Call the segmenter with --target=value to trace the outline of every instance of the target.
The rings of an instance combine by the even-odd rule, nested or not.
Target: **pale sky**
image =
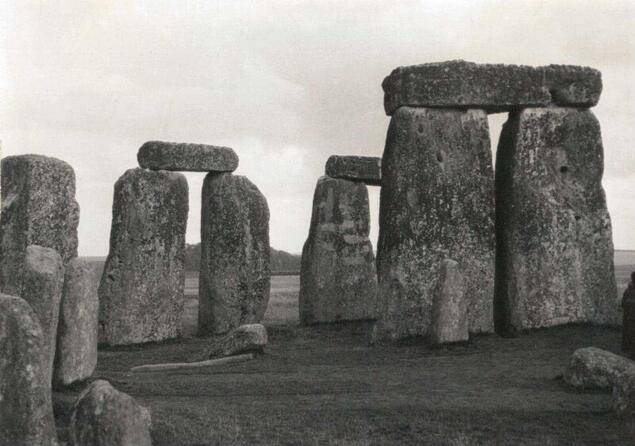
[[[62,158],[74,167],[77,178],[77,196],[81,209],[79,233],[79,255],[107,255],[114,183],[125,170],[137,166],[136,151],[147,139],[232,146],[241,158],[237,174],[247,175],[267,197],[271,211],[270,232],[273,247],[299,253],[308,233],[314,187],[330,154],[382,155],[389,118],[384,115],[381,81],[397,66],[462,58],[473,62],[539,65],[554,63],[589,65],[602,71],[604,88],[599,105],[593,109],[602,126],[605,155],[605,184],[616,249],[635,249],[635,94],[635,2],[603,0],[401,1],[158,1],[26,1],[0,0],[0,67],[0,136],[4,155],[35,153]],[[187,174],[191,196],[187,241],[193,243],[200,240],[200,194],[204,173]],[[370,188],[373,244],[377,237],[378,188]],[[492,115],[490,121],[494,148],[505,115]]]

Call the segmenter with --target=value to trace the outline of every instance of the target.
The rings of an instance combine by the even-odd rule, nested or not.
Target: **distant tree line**
[[[272,274],[299,274],[300,268],[300,262],[301,256],[289,253],[284,251],[271,248],[270,262]],[[200,242],[196,244],[186,244],[185,253],[185,271],[198,272],[200,268],[200,263],[201,249]]]

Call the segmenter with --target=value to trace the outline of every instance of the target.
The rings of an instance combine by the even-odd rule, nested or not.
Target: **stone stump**
[[[2,210],[0,218],[0,289],[6,293],[20,295],[24,258],[27,246],[36,245],[54,249],[59,253],[65,263],[77,255],[77,228],[79,221],[79,207],[75,199],[75,175],[71,166],[61,160],[38,155],[22,155],[3,158],[1,163],[2,199]]]
[[[0,359],[0,441],[1,445],[31,446],[57,446],[56,432],[51,399],[51,383],[48,371],[48,350],[36,314],[27,302],[21,298],[0,294]]]
[[[457,262],[450,259],[442,261],[437,285],[434,296],[432,314],[431,341],[436,344],[442,344],[469,340],[468,313],[463,278]]]
[[[378,320],[373,336],[376,341],[397,339],[410,336],[430,334],[433,299],[442,261],[448,257],[457,261],[463,274],[467,299],[470,332],[493,332],[494,248],[494,184],[487,116],[483,110],[459,110],[404,107],[395,110],[391,118],[382,165],[382,182],[380,208],[380,228],[377,265],[379,282]]]
[[[97,343],[99,303],[95,276],[96,272],[93,266],[88,261],[76,258],[71,260],[66,268],[64,286],[61,301],[54,374],[54,382],[59,385],[68,385],[88,378],[94,371],[97,361]]]
[[[318,181],[314,195],[312,216],[308,238],[304,245],[301,264],[301,279],[299,299],[300,321],[305,324],[372,319],[376,318],[377,292],[377,281],[375,261],[372,245],[369,239],[369,214],[368,191],[364,183],[323,176]]]
[[[199,305],[198,328],[200,334],[223,334],[241,325],[261,322],[269,302],[270,284],[269,210],[266,199],[254,184],[245,177],[224,173],[209,173],[204,180],[202,196],[201,245],[201,264],[199,284]]]
[[[104,269],[99,288],[99,341],[112,345],[133,344],[173,338],[179,334],[183,309],[185,236],[188,210],[188,188],[186,180],[182,174],[164,171],[153,171],[136,168],[125,172],[115,185],[110,243],[110,250]]]
[[[603,153],[599,123],[591,111],[571,108],[550,107],[528,109],[512,114],[503,129],[499,143],[496,174],[497,200],[497,252],[496,323],[498,332],[509,335],[527,329],[582,322],[605,324],[615,319],[616,286],[614,272],[611,224],[601,183],[603,171]]]

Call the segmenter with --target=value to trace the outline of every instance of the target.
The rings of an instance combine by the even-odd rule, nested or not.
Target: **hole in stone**
[[[424,129],[422,124],[419,124],[418,127],[418,131],[419,133],[423,133]]]
[[[436,157],[438,162],[440,163],[443,162],[443,156],[441,152],[438,152]]]
[[[560,168],[560,172],[564,174],[568,172],[568,167],[566,166],[561,166]]]

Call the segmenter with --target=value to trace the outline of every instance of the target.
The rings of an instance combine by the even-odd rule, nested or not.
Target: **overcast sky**
[[[313,190],[330,154],[382,155],[388,121],[383,111],[381,80],[397,66],[461,58],[477,62],[541,65],[555,63],[590,65],[603,71],[604,91],[595,112],[601,122],[605,152],[605,183],[616,248],[635,249],[635,94],[635,2],[603,0],[553,1],[508,0],[496,1],[217,1],[1,1],[0,137],[4,155],[35,153],[58,157],[73,165],[77,176],[77,196],[81,209],[79,255],[107,255],[114,181],[127,169],[135,167],[137,149],[148,139],[232,146],[241,158],[237,173],[248,176],[269,199],[272,247],[298,253],[308,233]],[[204,174],[187,174],[190,190],[190,209],[187,238],[190,243],[200,240],[200,191]],[[377,237],[378,189],[371,187],[372,241]],[[505,115],[492,115],[490,121],[494,145]]]

